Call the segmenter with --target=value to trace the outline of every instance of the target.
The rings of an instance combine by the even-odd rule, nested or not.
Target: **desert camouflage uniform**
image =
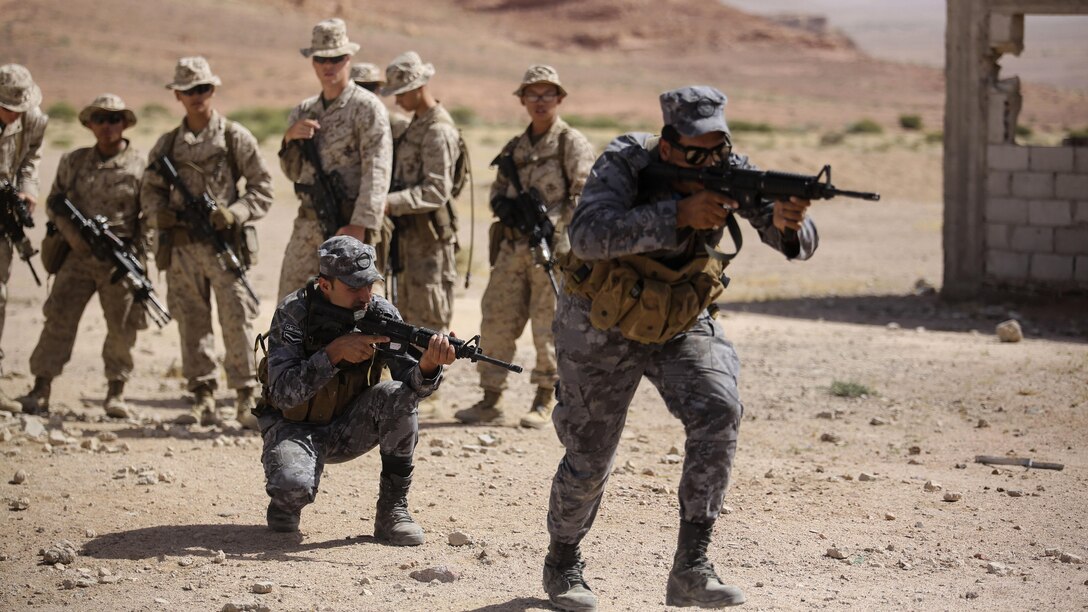
[[[220,268],[213,245],[205,241],[193,242],[187,229],[180,225],[164,228],[159,210],[181,211],[184,207],[182,197],[157,171],[149,170],[144,175],[141,197],[145,217],[159,232],[159,239],[168,234],[173,240],[170,265],[167,271],[167,306],[178,324],[181,341],[183,374],[191,391],[205,385],[214,390],[216,386],[216,369],[210,298],[213,290],[226,352],[224,365],[229,389],[253,388],[256,374],[252,349],[254,336],[252,322],[257,315],[257,306],[234,273]],[[190,192],[197,195],[205,190],[221,206],[226,206],[240,225],[263,218],[272,203],[271,178],[266,164],[260,155],[257,141],[245,127],[214,112],[211,121],[200,133],[194,134],[182,125],[173,140],[172,150],[166,151],[172,133],[161,136],[149,156],[152,163],[165,153],[169,155]],[[230,139],[238,176],[233,176],[226,139]],[[240,193],[236,182],[244,177],[246,190]]]
[[[19,192],[25,193],[37,199],[39,188],[38,165],[40,158],[39,150],[42,144],[48,118],[38,107],[33,107],[22,115],[20,119],[12,124],[4,126],[0,136],[0,178],[10,181]],[[13,248],[7,237],[0,237],[0,336],[2,336],[6,315],[7,293],[7,284],[10,278],[13,256]],[[0,366],[2,366],[3,353],[0,349]]]
[[[408,356],[383,356],[392,378],[365,390],[337,417],[325,425],[287,421],[279,413],[311,398],[339,372],[323,349],[308,355],[302,343],[307,315],[306,292],[304,287],[285,298],[274,315],[269,335],[267,399],[275,410],[266,410],[259,420],[264,439],[262,458],[266,477],[266,490],[274,505],[285,511],[295,513],[314,501],[325,464],[347,462],[378,446],[381,454],[411,459],[418,439],[417,407],[420,399],[429,396],[441,383],[443,367],[431,378],[424,378],[415,359]],[[395,307],[380,296],[373,296],[369,307],[400,318]]]
[[[527,321],[531,321],[536,355],[536,363],[529,381],[537,387],[552,387],[557,380],[554,344],[551,328],[555,313],[555,296],[545,270],[535,262],[528,238],[515,229],[501,226],[501,243],[481,304],[482,315],[481,334],[491,355],[504,361],[513,361],[517,342]],[[582,134],[559,118],[534,145],[528,129],[508,143],[503,151],[512,150],[520,181],[525,190],[537,189],[548,208],[549,217],[556,229],[552,243],[556,255],[570,251],[566,230],[594,160],[593,148]],[[508,371],[479,363],[478,368],[482,388],[486,391],[504,391]],[[490,199],[516,197],[516,189],[500,171],[491,189]],[[559,154],[560,134],[564,133],[565,153]]]
[[[102,350],[106,379],[110,381],[127,381],[133,367],[132,348],[135,343],[138,329],[146,325],[142,307],[134,302],[133,295],[122,282],[112,283],[113,265],[88,254],[70,252],[58,272],[43,310],[45,321],[39,341],[30,358],[30,368],[35,377],[51,379],[59,376],[71,356],[81,316],[90,299],[97,290],[107,325],[107,333]],[[100,214],[107,219],[112,232],[127,243],[133,244],[137,253],[146,253],[148,244],[146,228],[140,217],[140,183],[146,163],[143,153],[131,145],[107,160],[93,147],[81,148],[66,154],[61,159],[49,197],[66,196],[88,219]],[[54,219],[58,225],[67,224],[66,236],[76,229],[64,218]],[[50,218],[54,218],[53,211],[46,209]]]
[[[398,279],[398,304],[405,319],[411,323],[439,331],[447,331],[452,316],[453,288],[456,281],[455,254],[456,235],[444,239],[440,237],[430,214],[447,204],[451,197],[455,164],[458,154],[458,134],[451,116],[440,103],[419,116],[415,117],[396,143],[394,181],[402,189],[388,194],[388,213],[398,224],[400,255],[404,268]]]
[[[616,329],[598,330],[589,322],[589,302],[584,298],[561,292],[554,325],[560,381],[559,401],[553,415],[556,432],[566,451],[553,480],[547,526],[554,541],[576,545],[589,530],[597,512],[621,436],[630,401],[643,375],[656,387],[671,414],[682,421],[687,436],[684,463],[678,493],[682,521],[711,524],[720,512],[732,465],[743,408],[737,390],[739,359],[720,326],[705,310],[690,330],[662,344],[641,344],[627,339]],[[648,134],[628,134],[615,139],[595,164],[569,228],[572,251],[587,262],[640,253],[668,263],[680,263],[697,232],[676,229],[677,203],[681,196],[666,190],[655,193],[638,192],[637,172],[658,155],[656,147],[647,149]],[[815,225],[806,217],[802,231],[787,236],[772,226],[772,205],[745,215],[765,243],[793,259],[808,259],[818,244]],[[723,230],[702,233],[711,245],[720,242]],[[740,167],[750,167],[745,157],[734,154],[729,162]]]
[[[392,155],[392,142],[387,111],[378,96],[351,83],[339,97],[324,107],[320,96],[309,98],[293,109],[288,120],[288,126],[304,118],[316,119],[321,125],[315,136],[324,171],[328,173],[335,171],[341,176],[349,199],[353,202],[347,224],[363,226],[368,230],[368,235],[379,236],[384,216],[385,199],[391,173]],[[301,206],[285,253],[280,276],[277,298],[282,298],[305,285],[309,278],[317,273],[317,262],[312,255],[326,238],[316,217],[308,195],[300,193]],[[314,169],[305,160],[300,141],[283,144],[279,153],[281,168],[290,181],[311,186],[316,182]]]

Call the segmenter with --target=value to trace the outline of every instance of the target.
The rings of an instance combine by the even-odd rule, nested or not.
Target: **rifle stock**
[[[30,258],[38,252],[34,249],[25,233],[24,228],[34,228],[34,223],[25,200],[19,196],[18,192],[13,184],[5,179],[0,179],[0,230],[9,240],[15,248],[22,260],[26,262],[37,285],[41,287],[41,282]]]

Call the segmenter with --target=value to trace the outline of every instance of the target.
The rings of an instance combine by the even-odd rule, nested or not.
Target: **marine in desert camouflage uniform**
[[[490,249],[493,258],[490,278],[481,302],[482,319],[481,332],[489,350],[496,358],[511,362],[526,323],[531,321],[537,360],[529,381],[538,388],[527,413],[520,421],[521,426],[539,428],[551,425],[554,385],[557,380],[554,343],[551,328],[555,312],[555,294],[546,272],[535,260],[528,236],[496,220],[489,233],[493,242]],[[591,145],[582,133],[571,127],[559,117],[558,108],[567,94],[555,69],[545,65],[534,65],[528,69],[515,93],[529,115],[532,124],[503,147],[502,154],[512,154],[523,189],[537,191],[545,203],[555,231],[549,243],[557,257],[569,251],[566,230],[595,156]],[[470,423],[494,421],[502,417],[501,396],[507,385],[507,370],[477,364],[484,400],[454,415],[459,421]],[[500,170],[491,188],[490,201],[516,205],[517,190]]]
[[[266,491],[271,498],[266,515],[268,527],[274,531],[297,532],[302,508],[314,501],[325,464],[347,462],[379,446],[382,466],[375,524],[375,538],[393,545],[409,546],[423,544],[423,530],[414,522],[407,508],[407,496],[412,479],[414,450],[418,439],[417,404],[440,386],[443,368],[456,358],[448,337],[436,333],[418,360],[408,355],[389,355],[375,351],[375,345],[389,339],[348,332],[322,344],[312,346],[310,326],[323,326],[322,314],[332,307],[361,311],[374,309],[400,321],[396,308],[386,300],[372,293],[373,284],[381,280],[373,247],[348,236],[336,236],[323,243],[318,250],[319,276],[287,297],[278,306],[271,325],[267,363],[267,383],[260,420],[264,441],[262,457],[266,476]],[[387,367],[391,380],[381,380]]]
[[[351,235],[369,244],[379,245],[392,161],[392,141],[387,110],[378,97],[369,91],[354,85],[350,77],[350,59],[361,47],[348,39],[345,23],[340,18],[321,21],[313,28],[311,47],[300,50],[303,56],[309,58],[322,88],[321,94],[305,100],[291,111],[279,155],[281,167],[287,178],[295,183],[300,205],[282,265],[277,295],[280,299],[303,285],[318,271],[311,255],[326,238],[306,189],[315,184],[316,170],[305,160],[301,140],[314,138],[325,173],[337,172],[342,179],[349,201],[340,203],[341,219],[346,223],[337,233]]]
[[[104,406],[107,416],[130,419],[133,415],[123,398],[124,387],[133,369],[132,350],[139,330],[147,326],[143,310],[124,283],[113,282],[113,264],[95,257],[76,226],[65,216],[57,216],[47,207],[47,215],[55,224],[70,251],[62,263],[43,308],[45,320],[41,336],[30,358],[30,368],[35,378],[34,387],[28,395],[20,399],[25,412],[47,413],[52,379],[60,375],[71,356],[81,317],[90,298],[97,292],[106,322],[107,332],[102,351],[108,388]],[[137,118],[120,97],[104,93],[79,112],[79,121],[94,133],[96,146],[76,149],[61,157],[49,199],[66,198],[89,219],[99,215],[106,219],[110,229],[141,257],[145,257],[149,247],[147,226],[141,217],[140,184],[146,163],[145,155],[122,136],[124,130],[136,124]]]
[[[49,117],[40,111],[41,92],[28,69],[18,64],[7,64],[0,67],[0,178],[9,181],[27,202],[29,210],[33,212],[38,196],[39,187],[38,166],[40,158],[40,150]],[[8,294],[7,285],[12,269],[13,246],[6,237],[0,237],[0,337],[4,327]],[[0,390],[0,410],[19,413],[21,405]],[[0,370],[2,370],[3,351],[0,349]]]
[[[144,175],[140,202],[157,238],[156,259],[160,270],[166,269],[168,307],[178,324],[182,354],[182,372],[195,399],[192,411],[177,420],[181,423],[221,424],[235,418],[248,428],[257,426],[250,412],[254,405],[255,367],[252,349],[254,337],[252,322],[257,315],[257,304],[234,273],[221,267],[211,242],[194,240],[177,213],[185,208],[183,197],[160,173],[150,168]],[[221,83],[203,57],[188,57],[178,60],[174,81],[167,85],[187,112],[180,126],[159,138],[149,155],[152,165],[164,154],[169,156],[189,191],[196,196],[205,191],[219,204],[210,221],[218,231],[238,233],[239,227],[264,217],[272,202],[271,176],[253,135],[241,124],[226,119],[211,107],[215,90]],[[210,302],[213,290],[226,351],[224,365],[228,387],[237,391],[234,406],[215,411],[214,393],[218,385]],[[237,184],[242,178],[245,184],[241,191]]]
[[[544,566],[544,587],[552,602],[564,610],[596,610],[597,599],[585,582],[579,544],[594,522],[621,437],[630,400],[644,375],[659,390],[668,410],[682,422],[686,433],[685,456],[678,490],[680,522],[677,547],[666,590],[666,605],[720,607],[743,603],[744,595],[738,588],[723,584],[706,556],[714,524],[720,512],[732,465],[743,408],[738,395],[739,360],[721,327],[705,309],[688,329],[658,344],[631,340],[615,326],[603,330],[591,322],[590,299],[565,290],[559,297],[554,327],[559,371],[559,401],[552,417],[557,434],[566,450],[553,479],[547,523],[551,540]],[[699,86],[665,92],[660,97],[665,127],[659,140],[647,134],[628,134],[615,139],[595,164],[569,228],[573,254],[590,266],[610,266],[617,257],[641,255],[675,269],[694,259],[702,245],[718,245],[734,200],[695,184],[639,185],[639,172],[654,160],[683,167],[700,167],[723,161],[739,167],[749,167],[746,157],[732,153],[723,110],[726,97],[714,88]],[[808,200],[793,199],[742,212],[764,242],[792,259],[809,259],[818,244],[815,226],[806,216]],[[564,286],[578,286],[579,273],[565,272]]]

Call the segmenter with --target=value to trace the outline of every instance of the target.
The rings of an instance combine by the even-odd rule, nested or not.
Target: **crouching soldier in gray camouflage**
[[[720,513],[732,466],[743,409],[737,390],[739,362],[733,347],[706,309],[725,287],[721,274],[728,257],[715,250],[726,226],[740,233],[732,214],[737,202],[698,184],[640,182],[640,173],[653,162],[688,168],[722,163],[749,168],[747,158],[733,153],[724,114],[725,95],[711,87],[686,87],[660,95],[665,126],[659,139],[646,134],[626,134],[614,140],[595,164],[569,228],[573,256],[563,261],[564,289],[558,301],[554,327],[560,383],[553,424],[566,450],[553,479],[547,523],[551,540],[544,566],[544,586],[552,602],[564,610],[596,610],[597,599],[584,580],[579,543],[589,531],[598,510],[634,392],[644,375],[657,388],[669,411],[681,421],[686,432],[685,459],[678,489],[680,520],[677,548],[667,584],[666,603],[672,606],[724,607],[745,602],[741,590],[722,583],[706,555],[715,521]],[[766,243],[791,259],[809,259],[818,244],[815,226],[805,215],[810,201],[791,198],[788,202],[767,202],[741,212]]]
[[[348,329],[328,334],[329,310],[365,311],[371,308],[400,320],[399,312],[387,300],[372,293],[372,284],[382,280],[377,268],[374,248],[349,236],[335,236],[319,246],[319,275],[282,301],[275,312],[269,334],[266,386],[259,422],[264,441],[262,459],[266,476],[266,490],[271,498],[267,511],[267,525],[274,531],[297,532],[302,508],[314,501],[325,463],[341,463],[357,458],[378,445],[382,463],[374,536],[398,547],[423,544],[423,531],[408,513],[407,496],[412,479],[414,450],[418,439],[417,407],[420,399],[431,394],[440,384],[444,367],[456,358],[447,336],[435,334],[418,360],[408,355],[390,355],[375,351],[375,346],[389,339],[355,333]],[[384,367],[388,367],[392,380],[380,381]]]

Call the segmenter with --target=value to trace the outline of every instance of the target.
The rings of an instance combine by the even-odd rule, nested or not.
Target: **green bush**
[[[480,119],[474,109],[466,106],[456,106],[449,109],[449,113],[456,124],[461,127],[477,125]]]
[[[55,148],[60,149],[67,149],[73,146],[74,141],[71,135],[63,134],[53,137],[49,143]]]
[[[46,111],[50,119],[62,122],[71,122],[77,119],[78,111],[73,105],[65,101],[58,101],[50,106]]]
[[[582,116],[582,115],[573,114],[563,116],[564,120],[571,126],[577,128],[602,129],[611,129],[622,130],[625,128],[624,124],[612,116],[602,115]]]
[[[1018,137],[1022,137],[1026,138],[1033,135],[1033,130],[1029,126],[1023,125],[1017,125],[1015,129],[1015,135]]]
[[[241,124],[251,131],[257,140],[261,142],[271,137],[281,137],[287,129],[287,120],[290,110],[285,108],[280,109],[265,107],[244,107],[229,114],[228,118]]]
[[[1088,138],[1088,126],[1078,129],[1072,129],[1068,131],[1067,137],[1081,139]]]
[[[883,129],[880,124],[871,119],[865,118],[849,125],[845,130],[847,134],[879,134],[883,133]]]
[[[838,145],[843,143],[845,139],[844,133],[839,132],[828,132],[821,135],[819,142],[820,146],[828,147]]]
[[[932,132],[928,132],[925,136],[925,141],[928,143],[939,143],[943,142],[943,131],[936,131]]]
[[[141,108],[137,118],[142,119],[153,120],[155,119],[170,118],[171,114],[170,110],[165,106],[161,104],[152,102],[145,105]]]
[[[923,129],[923,121],[920,115],[899,115],[899,124],[902,129],[915,131]]]
[[[829,390],[831,394],[838,397],[851,398],[857,398],[867,396],[875,396],[876,392],[862,384],[853,382],[835,380],[832,383]]]
[[[740,132],[771,133],[776,129],[770,124],[762,122],[752,122],[741,120],[732,120],[728,122],[730,131],[735,133]]]

